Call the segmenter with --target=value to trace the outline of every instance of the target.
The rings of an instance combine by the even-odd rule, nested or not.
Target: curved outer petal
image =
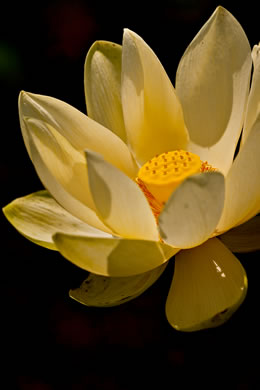
[[[188,134],[183,119],[182,109],[173,87],[166,73],[158,59],[154,53],[144,41],[137,34],[125,29],[123,43],[122,72],[122,101],[124,117],[128,140],[135,156],[140,163],[144,163],[158,153],[181,148],[185,150],[188,140]]]
[[[244,223],[258,213],[260,209],[260,155],[259,151],[260,145],[260,114],[246,140],[244,145],[237,156],[226,178],[226,195],[223,213],[216,230],[219,234],[237,225]]]
[[[28,135],[27,143],[28,141],[28,148],[30,151],[32,161],[35,167],[37,173],[44,185],[60,205],[64,208],[70,213],[81,220],[94,227],[101,230],[106,232],[111,233],[111,230],[105,225],[102,222],[97,216],[95,212],[72,196],[70,194],[56,179],[46,165],[43,160],[32,138],[32,135],[28,132],[25,133]],[[24,129],[26,124],[24,120]]]
[[[69,293],[71,298],[87,306],[104,307],[109,307],[119,305],[127,302],[139,296],[151,286],[162,274],[168,264],[168,262],[150,271],[137,275],[126,277],[113,277],[115,278],[100,276],[101,275],[90,274],[86,280],[84,280],[80,287],[75,289],[71,289]]]
[[[241,132],[248,93],[251,65],[251,49],[243,29],[234,17],[222,7],[218,7],[214,13],[187,48],[179,64],[176,77],[176,90],[183,108],[185,122],[191,139],[189,149],[200,156],[202,160],[206,160],[226,174],[232,162],[237,142]]]
[[[48,192],[43,190],[17,199],[12,202],[3,208],[3,212],[8,220],[20,233],[33,242],[49,249],[57,250],[51,236],[57,232],[73,234],[78,234],[97,237],[111,237],[110,235],[92,227],[71,215],[54,200]]]
[[[246,252],[250,252],[260,250],[260,215],[256,216],[245,223],[234,228],[235,229],[230,230],[219,237],[224,244],[233,252],[241,253]]]
[[[24,137],[24,140],[30,155],[31,155],[28,143],[28,136],[24,130],[24,118],[27,117],[40,120],[50,125],[66,139],[77,150],[82,151],[87,148],[102,154],[105,159],[121,170],[130,177],[136,177],[137,168],[131,155],[126,145],[120,138],[104,127],[91,119],[73,107],[57,99],[51,97],[22,92],[19,98],[19,109],[21,126]]]
[[[126,136],[121,101],[121,67],[122,47],[112,42],[98,41],[93,44],[88,52],[86,59],[84,73],[85,97],[86,95],[87,110],[89,117],[111,130],[125,142],[126,142]]]
[[[247,290],[247,279],[245,271],[238,260],[216,237],[209,240],[201,246],[188,250],[182,251],[176,256],[174,276],[167,300],[166,307],[166,313],[168,320],[172,326],[178,330],[185,331],[193,331],[217,326],[223,323],[231,316],[244,300]]]
[[[32,118],[24,118],[24,128],[29,132],[32,139],[43,162],[55,178],[71,196],[95,211],[95,207],[93,201],[89,188],[87,170],[87,166],[84,153],[78,151],[58,132],[50,125],[48,123]]]
[[[190,248],[199,245],[210,237],[214,231],[221,216],[224,202],[225,190],[225,183],[223,175],[218,172],[209,172],[191,176],[187,179],[174,191],[164,208],[159,217],[159,230],[162,238],[166,243],[175,247],[184,248]]]
[[[119,235],[124,237],[158,241],[159,235],[154,216],[146,199],[136,182],[133,181],[116,168],[107,162],[99,154],[89,151],[86,154],[88,168],[90,189],[98,214],[105,223],[115,232]]]
[[[143,240],[138,240],[115,238],[101,238],[85,237],[77,235],[71,235],[58,233],[54,235],[53,239],[58,249],[63,256],[79,267],[95,274],[114,277],[122,277],[140,274],[158,267],[164,263],[179,250],[158,242]]]
[[[244,127],[241,143],[242,146],[250,132],[255,121],[260,113],[260,44],[254,46],[252,53],[253,62],[254,66],[254,70],[252,79],[250,92],[249,96],[247,109]]]

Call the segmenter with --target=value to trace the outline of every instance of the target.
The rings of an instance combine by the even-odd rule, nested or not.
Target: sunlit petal
[[[181,248],[190,248],[194,246],[199,245],[210,237],[214,231],[219,220],[222,212],[224,202],[225,190],[225,184],[223,175],[218,172],[210,172],[191,176],[187,179],[175,190],[166,204],[159,218],[159,228],[162,239],[170,245]]]
[[[201,156],[201,160],[206,160],[225,174],[230,167],[236,146],[242,127],[246,102],[247,100],[251,66],[251,51],[249,43],[243,29],[234,17],[222,7],[218,7],[211,17],[202,28],[186,50],[181,60],[177,71],[176,82],[176,90],[183,108],[185,122],[192,142],[188,149]]]
[[[117,135],[126,143],[126,136],[122,109],[121,100],[121,67],[122,47],[112,42],[98,41],[93,44],[88,53],[86,59],[84,76],[85,92],[88,116],[112,131]]]
[[[188,137],[185,125],[183,119],[182,109],[173,87],[166,73],[158,59],[154,53],[144,41],[136,34],[129,30],[125,30],[123,42],[122,73],[122,101],[124,117],[128,140],[135,156],[139,162],[143,164],[150,158],[159,153],[180,148],[185,149],[187,144]]]
[[[51,97],[22,92],[19,99],[19,106],[20,118],[22,130],[24,129],[23,121],[25,117],[33,118],[45,122],[50,125],[65,138],[66,138],[73,147],[77,150],[82,151],[87,148],[102,154],[105,159],[131,177],[136,177],[137,168],[131,155],[125,143],[118,137],[110,131],[85,115],[73,107],[57,99]],[[27,136],[24,137],[27,148],[28,148]]]
[[[152,241],[114,238],[100,238],[86,237],[75,235],[62,234],[58,233],[53,238],[56,246],[63,256],[79,267],[95,274],[114,277],[118,277],[136,275],[153,269],[165,263],[169,258],[175,254],[178,250],[161,243]]]
[[[246,252],[250,252],[260,250],[260,215],[256,216],[245,223],[234,228],[225,233],[219,237],[224,244],[233,252],[241,253]]]
[[[50,249],[56,250],[56,247],[52,239],[52,235],[58,232],[73,234],[78,234],[97,237],[111,237],[110,235],[92,227],[71,215],[54,200],[47,191],[40,191],[15,200],[5,207],[3,209],[4,214],[10,223],[22,234],[27,238],[37,244]]]
[[[53,127],[47,123],[33,118],[24,118],[25,129],[30,133],[37,151],[40,155],[42,160],[53,176],[66,190],[72,196],[91,209],[95,210],[95,208],[89,188],[87,170],[87,166],[84,153],[77,150],[58,132]]]
[[[64,208],[70,213],[81,220],[94,227],[109,233],[111,233],[111,231],[108,227],[103,224],[94,211],[82,203],[71,195],[57,180],[53,175],[43,160],[34,142],[31,134],[27,131],[28,137],[28,147],[30,151],[32,160],[34,164],[37,173],[44,185],[59,204]],[[24,120],[24,124],[26,123]]]
[[[150,271],[137,275],[126,277],[116,277],[112,278],[94,274],[90,274],[87,279],[83,281],[79,288],[73,289],[70,290],[70,297],[87,306],[104,307],[109,307],[119,305],[129,301],[139,296],[151,286],[161,275],[168,263],[166,263]]]
[[[187,331],[193,331],[217,326],[225,322],[236,310],[244,300],[247,290],[247,279],[245,271],[238,260],[216,237],[209,240],[201,246],[189,250],[181,251],[175,258],[175,269],[172,283],[167,300],[166,307],[166,313],[168,320],[172,326],[178,330]]]
[[[93,197],[98,214],[107,225],[115,232],[121,236],[131,238],[146,239],[155,241],[159,239],[159,234],[157,229],[156,222],[149,205],[144,195],[136,183],[125,175],[115,167],[108,163],[99,155],[93,152],[87,151],[86,155],[87,159],[89,178],[90,189]]]
[[[246,140],[244,145],[237,156],[226,178],[226,195],[224,208],[222,216],[217,228],[218,233],[223,232],[237,225],[245,222],[259,212],[260,208],[260,155],[259,151],[260,145],[260,116],[259,116]]]

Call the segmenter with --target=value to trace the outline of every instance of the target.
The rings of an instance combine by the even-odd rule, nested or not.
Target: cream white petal
[[[59,232],[73,234],[78,234],[97,237],[111,237],[109,234],[94,228],[78,219],[73,216],[58,204],[47,191],[43,190],[14,200],[9,204],[3,208],[3,212],[8,220],[20,233],[33,242],[49,249],[57,250],[57,249],[52,239],[53,234]]]
[[[103,41],[96,41],[91,47],[87,55],[85,64],[84,75],[85,94],[86,98],[88,116],[112,131],[126,143],[126,136],[121,101],[121,70],[122,48],[121,46],[111,42]]]
[[[150,271],[137,275],[125,277],[107,277],[93,274],[89,274],[88,278],[81,284],[79,288],[71,289],[69,293],[71,298],[87,306],[104,307],[109,307],[119,305],[129,301],[139,296],[151,286],[161,275],[165,269],[168,263],[166,263]]]
[[[113,133],[98,123],[88,117],[70,105],[60,100],[51,97],[22,92],[19,99],[19,103],[20,121],[23,122],[24,117],[32,118],[44,121],[50,125],[65,138],[69,141],[70,144],[77,150],[82,151],[87,148],[102,154],[105,159],[131,177],[135,177],[137,168],[133,159],[125,143]],[[25,138],[25,143],[28,144],[26,135]],[[21,124],[22,129],[23,131],[23,124]]]
[[[150,48],[138,35],[131,31],[126,29],[124,33],[123,44],[122,67],[122,101],[125,124],[129,143],[137,160],[142,164],[158,153],[181,148],[185,150],[188,140],[188,134],[183,119],[182,109],[173,87],[162,65],[154,53]]]
[[[225,192],[225,183],[223,175],[218,172],[209,172],[191,176],[182,183],[173,193],[167,202],[159,217],[159,229],[161,237],[166,243],[175,247],[184,248],[190,248],[199,245],[208,239],[214,231],[221,216],[224,202]]]
[[[48,190],[57,202],[70,213],[81,220],[94,227],[101,230],[106,232],[111,233],[111,231],[108,227],[103,224],[94,211],[82,203],[71,195],[57,180],[47,166],[43,160],[39,151],[33,140],[32,136],[29,131],[27,131],[28,139],[28,149],[30,150],[31,158],[37,173],[44,185]],[[24,120],[24,126],[26,123]]]
[[[147,240],[159,240],[159,234],[157,229],[156,222],[149,205],[144,195],[135,181],[132,180],[115,167],[104,160],[101,156],[94,152],[87,151],[86,155],[88,167],[89,181],[90,188],[97,211],[97,213],[110,228],[119,235],[128,238],[135,238]]]
[[[200,156],[202,160],[206,160],[225,174],[230,168],[242,127],[248,94],[251,66],[251,49],[245,33],[236,19],[224,8],[218,7],[211,17],[202,28],[186,50],[179,64],[176,77],[176,90],[182,104],[185,122],[188,129],[191,141],[189,149]]]
[[[249,220],[245,223],[236,227],[218,237],[232,252],[242,253],[245,252],[250,252],[260,250],[260,215],[259,215]]]
[[[156,268],[165,263],[169,258],[175,254],[178,250],[161,243],[152,241],[116,238],[105,238],[85,237],[78,235],[73,235],[58,233],[53,236],[55,244],[62,255],[77,266],[90,272],[99,275],[115,277],[122,277],[140,274]]]
[[[237,225],[244,223],[258,213],[260,209],[260,152],[260,116],[259,116],[245,142],[242,148],[238,154],[226,178],[226,195],[223,213],[217,228],[218,233],[224,232]]]
[[[175,258],[175,269],[172,283],[167,300],[166,307],[166,313],[168,320],[172,326],[178,330],[185,331],[194,331],[217,326],[225,322],[237,309],[243,301],[246,295],[247,289],[247,279],[245,271],[238,260],[216,237],[209,240],[201,246],[188,250],[181,251]]]
[[[245,121],[241,143],[243,145],[247,137],[250,132],[255,121],[260,113],[260,44],[254,46],[252,53],[254,68],[249,97],[248,99],[248,103]]]

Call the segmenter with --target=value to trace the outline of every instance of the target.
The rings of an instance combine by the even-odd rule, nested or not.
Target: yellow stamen
[[[141,189],[144,193],[156,218],[157,219],[165,203],[174,190],[188,177],[196,173],[203,172],[213,171],[217,170],[206,162],[202,162],[196,154],[182,150],[176,150],[167,152],[157,155],[142,166],[139,171],[136,180]]]

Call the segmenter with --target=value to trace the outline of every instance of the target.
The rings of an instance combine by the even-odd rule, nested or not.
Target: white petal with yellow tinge
[[[245,121],[241,143],[243,145],[250,132],[251,131],[255,121],[260,113],[260,98],[259,100],[260,92],[260,44],[254,46],[252,53],[254,68],[252,79],[248,101],[246,116]]]
[[[51,196],[48,192],[43,190],[15,200],[6,206],[3,210],[6,217],[9,221],[20,233],[33,242],[49,249],[57,250],[52,238],[53,234],[58,232],[98,237],[112,237],[112,236],[100,230],[96,229],[89,225],[74,217],[59,205]]]
[[[189,150],[199,155],[203,161],[207,161],[213,166],[226,173],[231,166],[238,139],[242,128],[248,93],[252,60],[251,59],[251,49],[247,38],[242,28],[236,19],[226,10],[222,7],[218,7],[214,13],[187,48],[179,64],[176,77],[176,90],[182,104],[185,122],[188,129],[191,141]]]
[[[67,139],[76,150],[83,151],[87,148],[102,154],[105,159],[117,167],[131,177],[135,177],[137,168],[131,155],[125,143],[118,137],[100,124],[89,118],[75,108],[64,102],[51,97],[22,92],[19,99],[19,111],[22,130],[23,130],[23,121],[25,117],[33,118],[44,121],[50,125],[65,138]],[[24,136],[26,146],[29,150],[26,136]]]
[[[226,195],[223,213],[216,230],[220,233],[225,231],[237,225],[245,222],[257,214],[260,209],[260,159],[260,114],[259,116],[239,153],[236,158],[226,178]]]
[[[137,183],[129,178],[115,167],[108,163],[98,154],[87,150],[86,155],[88,167],[89,180],[90,188],[98,214],[104,223],[118,235],[123,237],[159,241],[159,235],[155,219],[148,203],[144,195],[137,185]]]
[[[58,132],[49,124],[43,121],[37,119],[24,117],[24,121],[25,129],[29,132],[35,146],[41,158],[47,169],[51,172],[53,176],[70,195],[91,209],[95,210],[95,208],[89,188],[87,170],[87,166],[84,153],[77,150],[71,145],[69,141]],[[35,163],[35,159],[33,159],[34,165]]]
[[[188,138],[187,131],[183,119],[182,109],[173,87],[162,65],[154,53],[150,48],[138,35],[131,31],[126,29],[124,32],[123,44],[122,67],[122,102],[124,118],[128,140],[134,155],[141,165],[155,155],[171,150],[180,149],[186,149]]]
[[[122,47],[114,43],[105,41],[98,41],[93,44],[88,52],[86,59],[84,73],[85,97],[86,95],[87,110],[89,117],[101,124],[112,131],[117,135],[126,143],[126,136],[121,101],[121,71]]]
[[[218,172],[208,172],[191,176],[182,183],[173,193],[166,204],[159,217],[159,230],[162,238],[167,244],[182,248],[189,248],[199,245],[208,239],[213,233],[220,218],[223,208],[225,192],[225,183],[223,175]]]
[[[116,238],[104,238],[86,237],[78,235],[73,235],[57,233],[53,238],[55,244],[63,256],[79,267],[96,274],[101,275],[115,277],[122,277],[136,275],[154,269],[168,261],[178,250],[158,242],[143,240],[136,240]]]
[[[67,190],[57,179],[52,172],[53,169],[49,169],[42,157],[40,151],[35,144],[31,133],[27,131],[28,136],[27,140],[29,149],[31,154],[31,158],[37,173],[44,185],[53,197],[61,206],[75,217],[79,219],[96,228],[106,232],[111,233],[111,230],[105,225],[101,221],[93,210],[72,196]],[[25,120],[23,125],[27,125]]]

